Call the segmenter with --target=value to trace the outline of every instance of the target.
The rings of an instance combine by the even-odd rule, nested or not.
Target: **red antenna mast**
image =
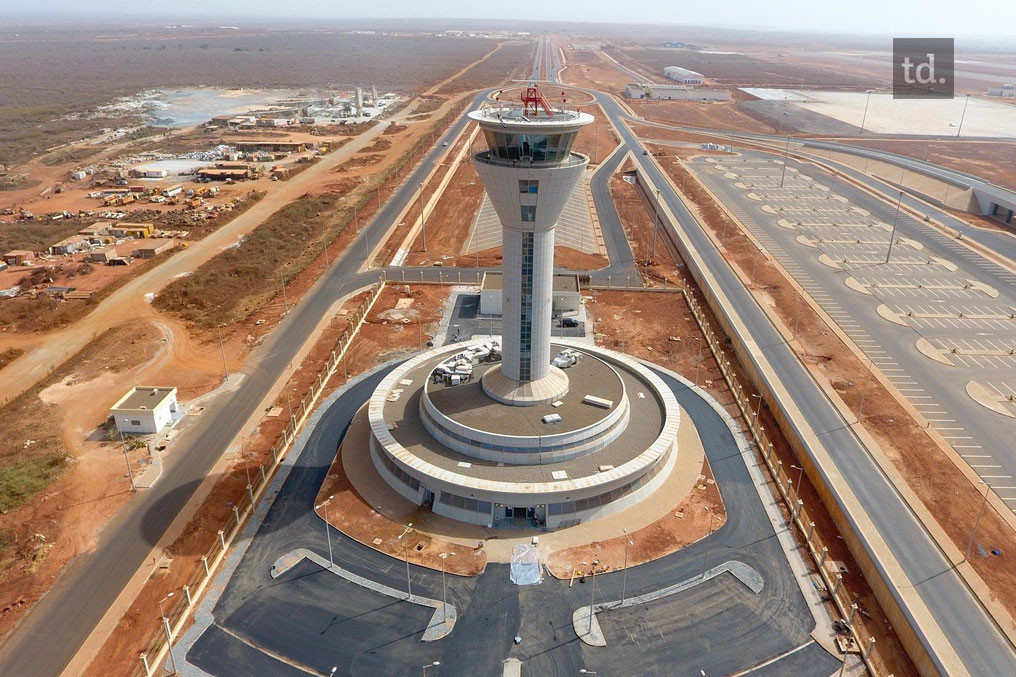
[[[523,115],[530,115],[530,107],[534,116],[538,114],[541,106],[548,116],[552,116],[553,112],[548,101],[535,85],[531,85],[526,87],[521,99],[523,103]]]

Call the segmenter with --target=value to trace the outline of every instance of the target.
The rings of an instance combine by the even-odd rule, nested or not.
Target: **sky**
[[[611,23],[679,24],[684,25],[931,37],[986,36],[1013,36],[1016,25],[1016,3],[1011,0],[849,0],[724,0],[721,4],[683,0],[515,0],[500,2],[473,0],[379,0],[370,1],[338,0],[172,0],[162,18],[155,3],[139,3],[135,0],[47,0],[27,4],[21,0],[0,0],[0,19],[30,14],[60,17],[138,17],[139,7],[144,7],[145,15],[154,21],[171,15],[176,21],[204,17],[375,18],[471,18],[585,21]]]

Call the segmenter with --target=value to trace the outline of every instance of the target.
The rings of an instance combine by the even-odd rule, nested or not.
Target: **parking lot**
[[[1016,510],[1016,450],[1002,442],[1016,435],[1016,380],[1010,375],[1016,372],[1016,279],[1012,271],[986,259],[907,214],[814,167],[757,154],[725,158],[697,158],[688,165],[762,246],[828,314],[907,400],[1007,503]]]

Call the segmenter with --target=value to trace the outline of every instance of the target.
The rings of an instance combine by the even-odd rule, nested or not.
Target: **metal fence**
[[[196,602],[207,587],[229,548],[242,530],[288,451],[331,377],[341,368],[346,379],[345,354],[367,315],[383,291],[386,281],[383,274],[371,288],[369,295],[359,307],[349,315],[350,326],[340,337],[326,362],[306,393],[290,411],[290,418],[271,450],[272,458],[249,472],[244,494],[232,507],[232,517],[217,531],[217,537],[208,551],[200,559],[201,566],[196,567],[182,588],[160,602],[159,626],[140,655],[140,664],[132,671],[132,677],[151,677],[168,658],[170,668],[176,673],[176,660],[181,659],[172,653],[170,646],[182,630]]]
[[[791,522],[800,533],[825,587],[825,592],[836,608],[869,672],[876,676],[891,675],[876,646],[875,637],[860,623],[854,623],[859,609],[842,583],[842,574],[831,566],[827,547],[818,533],[799,495],[800,489],[787,474],[774,450],[774,446],[759,420],[760,401],[752,409],[752,392],[740,382],[731,362],[723,351],[724,341],[712,327],[694,296],[685,289],[684,297],[709,346],[754,442],[757,446],[791,518]]]

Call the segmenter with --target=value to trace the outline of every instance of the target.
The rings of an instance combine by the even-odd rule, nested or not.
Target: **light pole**
[[[867,92],[866,102],[860,128],[860,135],[863,135],[868,107],[870,101],[872,90],[868,89]]]
[[[709,532],[705,541],[704,548],[702,579],[704,582],[708,564],[709,542],[713,529],[714,518],[715,516],[711,511],[710,513]]]
[[[287,315],[289,311],[288,301],[285,284],[284,277],[282,273],[280,273],[280,284],[282,291],[284,301],[284,305]]]
[[[412,598],[411,584],[410,567],[408,549],[408,538],[404,541],[407,579],[407,598]],[[403,540],[405,536],[409,534],[412,530],[413,523],[411,521],[404,529],[404,531],[399,535],[397,540]]]
[[[328,521],[328,515],[327,508],[329,503],[334,497],[334,495],[330,495],[327,500],[319,505],[315,506],[315,510],[325,508],[324,526],[326,534],[326,538],[328,547],[329,561],[330,568],[334,566],[332,545],[330,539],[330,529]]]
[[[163,604],[166,600],[174,596],[174,592],[170,592],[158,602],[161,616],[167,640],[168,651],[172,670],[172,674],[178,674],[178,671],[173,651],[171,629],[170,630],[169,620],[164,611]]]
[[[659,212],[661,193],[660,189],[657,189],[657,197],[655,213],[655,218],[653,232],[653,243],[651,257],[652,261],[655,262],[657,239],[657,235],[660,223]]]
[[[798,483],[795,485],[798,498],[800,498],[801,484],[803,480],[803,467],[795,465],[790,465],[791,469],[795,469],[799,471],[798,478]]]
[[[754,426],[759,416],[762,402],[762,396],[759,394],[751,394],[750,397],[757,400],[757,404],[756,408],[753,413],[752,421],[752,425]]]
[[[423,677],[425,677],[426,673],[426,670],[431,667],[435,667],[440,665],[440,661],[435,661],[430,664],[429,664],[422,666],[422,673]]]
[[[898,218],[901,206],[903,191],[899,191],[898,201],[894,217],[892,229],[885,263],[888,264],[890,260],[898,222]]]
[[[974,524],[970,539],[966,548],[963,561],[967,561],[975,540],[978,526],[987,504],[988,495],[990,491],[990,487],[981,479],[978,484],[985,484],[985,490],[981,506]]]
[[[584,668],[583,668],[579,670],[579,674],[595,675],[599,674],[595,671],[588,670]]]
[[[866,393],[872,369],[872,362],[869,357],[868,369],[866,373],[860,401],[857,423],[861,423],[863,415],[863,410],[866,397]]]
[[[427,251],[426,232],[425,210],[424,199],[424,185],[422,182],[419,184],[420,188],[421,221],[422,231],[422,248],[425,253]]]
[[[330,673],[329,677],[334,677],[335,674],[337,670],[337,666],[333,666]]]
[[[440,553],[439,556],[442,561],[442,598],[443,618],[443,622],[447,624],[447,612],[446,589],[446,561],[447,557],[454,557],[456,553]]]
[[[782,171],[780,187],[783,188],[786,174],[788,156],[789,154],[789,148],[791,137],[792,136],[788,135],[786,144],[785,149],[783,167],[783,171]]]
[[[622,605],[624,604],[626,597],[626,583],[628,564],[628,548],[633,544],[629,536],[626,528],[622,529],[625,537],[624,567],[622,585]]]
[[[698,347],[697,348],[696,358],[697,362],[696,368],[695,385],[697,387],[699,383],[700,373],[702,363],[701,352],[703,343],[703,339],[700,337],[694,337],[694,339],[697,343]]]
[[[962,111],[961,118],[957,131],[956,138],[959,138],[961,134],[967,108],[969,101],[970,96],[971,95],[967,94],[965,99],[964,106]]]
[[[591,634],[594,611],[595,578],[596,572],[595,567],[592,572],[591,583],[591,596],[590,600],[588,624],[587,635]]]

